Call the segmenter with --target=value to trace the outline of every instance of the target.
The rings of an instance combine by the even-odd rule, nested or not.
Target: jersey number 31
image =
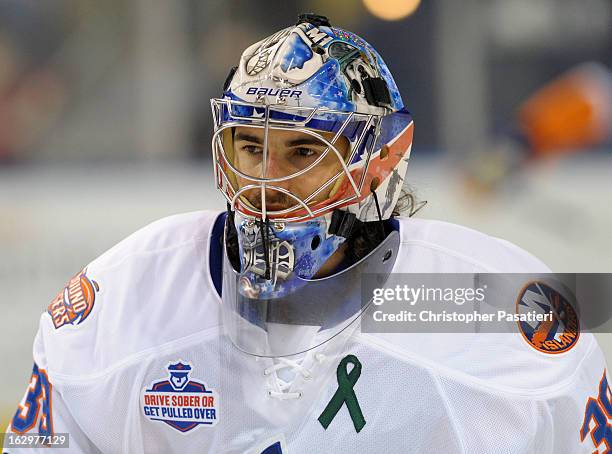
[[[598,448],[603,444],[607,449],[603,452],[607,452],[612,446],[612,427],[610,423],[612,420],[612,394],[606,376],[605,370],[599,386],[599,394],[597,399],[590,397],[587,402],[583,424],[580,433],[581,441],[584,441],[589,433],[595,447]]]

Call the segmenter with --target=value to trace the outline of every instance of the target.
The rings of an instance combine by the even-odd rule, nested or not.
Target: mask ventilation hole
[[[321,242],[321,239],[319,235],[316,235],[312,240],[311,244],[311,248],[312,250],[316,250],[319,246]]]
[[[382,262],[384,263],[389,260],[392,256],[393,255],[393,251],[391,250],[387,250],[389,251],[386,251],[383,257]]]
[[[380,153],[380,159],[383,160],[387,158],[389,154],[389,149],[388,145],[384,145],[381,150]]]
[[[377,177],[374,177],[370,185],[370,189],[373,193],[379,185],[380,181],[381,180]]]

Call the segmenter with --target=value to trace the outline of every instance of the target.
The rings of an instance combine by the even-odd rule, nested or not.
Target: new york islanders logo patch
[[[578,316],[570,303],[560,292],[543,282],[533,281],[525,285],[517,298],[516,305],[517,314],[535,312],[547,314],[553,313],[552,321],[519,321],[518,325],[523,338],[535,349],[543,353],[556,354],[567,352],[576,345],[580,333]]]
[[[218,397],[212,389],[208,389],[204,383],[190,379],[192,368],[191,363],[179,360],[178,362],[167,366],[168,375],[165,379],[151,383],[150,389],[143,389],[142,399],[141,403],[144,415],[152,421],[162,421],[180,432],[184,433],[200,426],[214,426],[218,421],[219,416],[218,407]]]
[[[47,311],[50,315],[56,329],[68,324],[77,325],[83,322],[90,314],[94,306],[96,295],[100,290],[98,283],[94,280],[86,276],[87,269],[86,268],[75,275],[59,293],[49,305]]]

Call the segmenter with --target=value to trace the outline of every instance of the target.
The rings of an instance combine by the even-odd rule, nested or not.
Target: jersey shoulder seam
[[[178,349],[187,347],[191,344],[201,342],[202,340],[217,334],[219,329],[220,325],[216,325],[181,338],[176,339],[132,353],[100,370],[89,374],[77,375],[64,374],[60,372],[55,372],[51,366],[47,368],[48,374],[53,377],[53,382],[62,382],[66,383],[71,382],[87,382],[94,381],[111,374],[141,360],[153,355],[169,354]]]
[[[425,358],[411,354],[399,348],[395,345],[385,340],[376,338],[368,334],[362,333],[358,335],[359,341],[363,342],[379,350],[383,350],[405,361],[422,366],[438,376],[444,376],[452,378],[461,383],[472,388],[476,386],[486,389],[490,392],[497,393],[502,393],[522,398],[545,398],[549,395],[555,395],[567,388],[573,387],[575,379],[583,372],[582,368],[583,364],[593,351],[597,344],[593,341],[594,337],[590,337],[590,343],[586,348],[585,353],[578,363],[573,369],[573,372],[562,381],[554,385],[541,388],[526,390],[500,385],[493,385],[484,379],[472,376],[465,372],[447,367],[436,363]]]
[[[187,246],[200,244],[209,240],[211,236],[215,221],[220,213],[212,210],[205,211],[199,211],[188,213],[184,213],[185,215],[192,214],[201,214],[211,215],[211,221],[207,232],[201,232],[186,240],[173,244],[160,247],[155,247],[148,249],[144,249],[132,251],[128,251],[113,260],[109,259],[111,263],[104,265],[99,265],[95,262],[104,257],[105,253],[93,260],[90,264],[94,266],[97,271],[106,271],[120,266],[126,261],[135,258],[148,255],[170,251],[182,248]],[[154,222],[159,222],[173,217],[172,215]],[[112,251],[112,247],[108,252]]]
[[[150,255],[171,251],[189,246],[198,245],[208,240],[209,236],[197,236],[183,242],[172,245],[159,248],[136,251],[131,252],[121,256],[115,261],[106,265],[99,265],[96,263],[97,259],[95,259],[87,266],[93,266],[96,272],[101,272],[108,271],[121,266],[127,261],[133,259]]]
[[[498,272],[497,269],[483,263],[455,250],[439,245],[435,243],[424,240],[414,239],[416,240],[405,240],[401,241],[401,245],[415,245],[425,247],[432,250],[438,251],[462,260],[475,266],[482,268],[483,272]]]

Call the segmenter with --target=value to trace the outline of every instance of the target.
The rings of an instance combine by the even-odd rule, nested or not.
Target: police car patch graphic
[[[516,305],[517,315],[534,311],[545,314],[553,313],[552,321],[548,320],[537,322],[518,321],[518,325],[523,338],[535,349],[543,353],[556,354],[567,352],[576,345],[580,333],[578,316],[570,303],[561,293],[545,283],[540,281],[533,281],[525,285],[517,298]]]
[[[218,409],[218,397],[214,390],[207,388],[204,383],[189,378],[192,371],[192,363],[180,361],[168,364],[167,368],[168,374],[167,378],[152,383],[149,389],[144,389],[141,403],[144,415],[152,421],[162,421],[180,432],[184,433],[200,426],[214,426],[218,421],[219,416]]]

